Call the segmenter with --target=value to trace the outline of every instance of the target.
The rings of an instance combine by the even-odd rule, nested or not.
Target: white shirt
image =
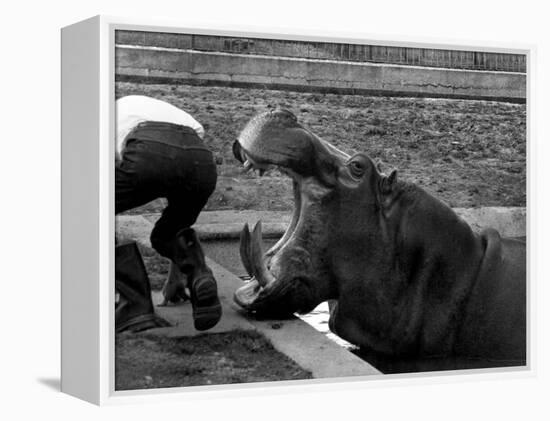
[[[120,98],[116,102],[117,136],[116,141],[116,160],[120,159],[126,144],[126,138],[131,131],[140,123],[146,121],[151,121],[164,122],[182,125],[192,128],[197,133],[199,137],[203,138],[204,134],[204,129],[201,124],[194,119],[191,115],[173,105],[163,101],[145,96],[131,95]]]

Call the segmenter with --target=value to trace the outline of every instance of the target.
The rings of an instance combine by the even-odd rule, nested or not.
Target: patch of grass
[[[272,345],[261,335],[254,331],[235,330],[230,332],[217,334],[205,334],[194,337],[168,338],[144,334],[133,334],[125,333],[117,335],[115,347],[115,390],[128,390],[171,387],[290,380],[307,379],[312,378],[311,373],[299,367],[296,363],[274,349]]]

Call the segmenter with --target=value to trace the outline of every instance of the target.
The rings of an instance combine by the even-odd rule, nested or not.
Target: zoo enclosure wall
[[[116,31],[116,43],[123,45],[134,45],[203,51],[302,58],[407,65],[459,69],[514,72],[526,73],[526,55],[517,54],[426,48],[417,48],[361,44],[297,41],[270,39],[167,33],[160,33],[137,31]]]
[[[144,78],[148,81],[178,80],[194,84],[212,84],[326,92],[402,96],[417,96],[484,99],[525,102],[527,54],[518,54],[426,48],[419,48],[342,43],[299,41],[269,39],[118,30],[116,34],[116,70],[118,80]]]

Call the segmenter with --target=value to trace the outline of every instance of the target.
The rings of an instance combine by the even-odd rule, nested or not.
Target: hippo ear
[[[395,185],[397,181],[397,170],[393,170],[389,176],[383,178],[381,182],[381,191],[383,194],[387,194],[391,193],[394,189]]]

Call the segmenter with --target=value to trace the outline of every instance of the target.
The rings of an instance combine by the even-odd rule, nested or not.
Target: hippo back
[[[481,268],[467,304],[461,330],[457,338],[457,351],[461,354],[483,359],[486,358],[503,364],[524,365],[526,361],[526,247],[524,242],[512,239],[501,238],[497,231],[489,229],[480,234],[486,247]]]

